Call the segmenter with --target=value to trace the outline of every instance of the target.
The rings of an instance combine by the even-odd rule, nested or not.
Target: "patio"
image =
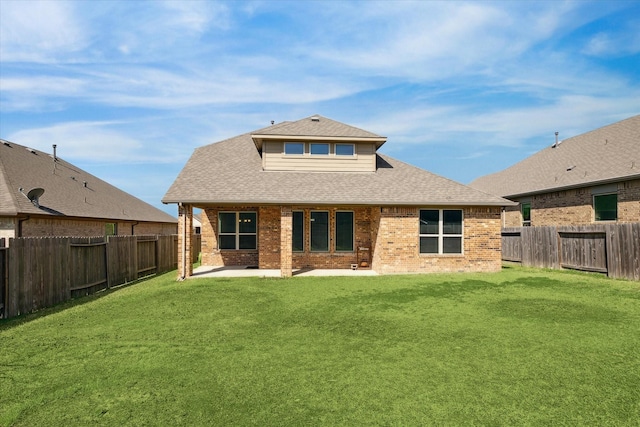
[[[243,277],[281,277],[281,269],[261,269],[251,266],[223,266],[219,267],[211,266],[201,266],[194,269],[193,275],[188,278]],[[378,274],[374,271],[369,269],[358,269],[354,270],[348,269],[293,269],[293,276],[374,276]]]

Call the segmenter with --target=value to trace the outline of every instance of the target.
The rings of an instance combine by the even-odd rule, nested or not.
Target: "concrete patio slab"
[[[281,277],[281,273],[279,269],[260,269],[248,266],[224,266],[220,267],[210,266],[201,266],[196,268],[190,278],[217,277]],[[374,271],[369,269],[358,269],[354,270],[348,269],[293,269],[293,276],[374,276],[378,274]]]

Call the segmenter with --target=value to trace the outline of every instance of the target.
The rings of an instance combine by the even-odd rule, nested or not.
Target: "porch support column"
[[[283,206],[281,209],[281,231],[280,242],[281,262],[280,260],[281,268],[281,277],[292,277],[292,208]]]
[[[178,212],[179,216],[178,221],[178,279],[181,280],[193,275],[192,248],[193,218],[193,206],[189,204],[184,204],[180,203],[178,207]]]

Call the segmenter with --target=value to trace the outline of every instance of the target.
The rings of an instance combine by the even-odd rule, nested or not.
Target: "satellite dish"
[[[26,196],[36,207],[40,207],[39,204],[39,198],[43,195],[45,190],[42,188],[32,188],[26,195]]]

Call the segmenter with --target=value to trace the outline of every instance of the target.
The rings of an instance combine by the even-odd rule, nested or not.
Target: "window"
[[[462,247],[463,219],[462,210],[444,210],[431,209],[427,210],[420,210],[420,253],[429,254],[462,254],[463,249]]]
[[[350,211],[338,211],[335,215],[336,220],[335,223],[335,251],[353,251],[354,247],[354,213]]]
[[[311,143],[310,146],[310,154],[313,155],[329,155],[329,144],[327,143]]]
[[[617,194],[604,194],[602,195],[593,195],[595,216],[595,221],[617,221]]]
[[[329,251],[329,213],[325,211],[311,211],[310,216],[310,241],[311,251]]]
[[[115,223],[106,223],[105,226],[105,235],[108,236],[113,236],[117,235],[117,224]]]
[[[284,154],[287,155],[303,155],[304,153],[304,143],[300,142],[286,142],[288,143],[284,143]]]
[[[353,156],[355,153],[355,148],[353,144],[336,144],[335,147],[335,152],[336,156]]]
[[[521,212],[522,216],[523,226],[530,226],[531,224],[531,218],[530,214],[531,208],[531,204],[529,203],[521,203]]]
[[[257,249],[257,216],[256,212],[219,212],[219,249]]]
[[[304,251],[304,212],[300,211],[294,211],[292,219],[292,250],[295,252],[300,252]]]

